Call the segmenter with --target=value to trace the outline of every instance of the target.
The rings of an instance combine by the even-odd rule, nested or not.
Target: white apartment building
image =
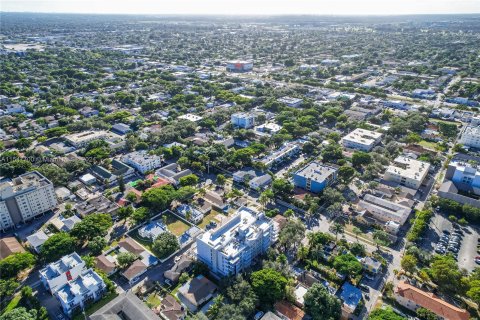
[[[226,65],[226,70],[232,72],[244,72],[251,71],[253,68],[253,61],[237,60],[231,60],[233,61],[228,61]]]
[[[178,119],[191,121],[192,122],[197,122],[203,119],[203,117],[193,114],[189,113],[187,114],[185,114],[178,117]]]
[[[144,151],[140,151],[138,152],[134,152],[124,155],[122,159],[127,164],[133,167],[137,170],[143,174],[148,171],[154,170],[160,167],[162,163],[161,161],[161,157],[156,155],[150,155]]]
[[[251,265],[254,258],[266,252],[273,243],[276,238],[273,221],[269,218],[265,216],[263,212],[257,212],[252,209],[245,207],[241,207],[232,217],[215,230],[208,231],[201,235],[197,239],[197,258],[208,266],[212,272],[222,277],[237,274]]]
[[[75,251],[74,253],[67,255],[63,257],[59,260],[55,262],[51,263],[44,268],[40,270],[40,279],[47,290],[48,290],[53,294],[61,287],[62,287],[70,281],[77,278],[81,275],[85,268],[85,263]]]
[[[398,156],[394,161],[387,169],[383,177],[386,181],[390,181],[395,182],[401,185],[414,189],[418,189],[423,182],[427,175],[430,167],[430,164],[403,156]]]
[[[88,269],[75,279],[68,282],[56,291],[55,296],[62,306],[63,312],[69,316],[71,316],[77,312],[80,312],[92,303],[99,300],[106,293],[106,286],[103,280],[96,272],[91,269]]]
[[[231,115],[231,123],[235,126],[240,127],[246,129],[252,128],[255,124],[255,115],[251,113],[247,113],[244,112],[240,113],[235,113]]]
[[[7,229],[21,222],[25,222],[32,219],[37,216],[55,208],[57,204],[57,200],[53,184],[46,178],[36,171],[23,174],[9,182],[0,183],[0,229]]]
[[[98,140],[105,139],[107,135],[107,132],[103,130],[99,131],[85,131],[77,133],[72,134],[65,136],[66,141],[70,143],[72,145],[77,148],[85,147],[86,146],[91,142],[95,140]]]
[[[355,149],[367,152],[373,149],[373,147],[379,143],[382,137],[381,133],[359,128],[357,128],[342,138],[342,143],[345,148]]]
[[[297,108],[301,107],[302,103],[303,105],[303,101],[302,99],[293,97],[285,96],[286,97],[279,98],[278,101],[279,102],[284,104],[288,106],[288,107]]]
[[[359,200],[358,206],[366,210],[377,220],[384,223],[391,221],[403,225],[407,220],[411,212],[411,208],[391,201],[368,194],[365,194],[363,199]]]
[[[95,140],[102,140],[108,143],[108,146],[112,149],[119,149],[125,147],[125,141],[124,137],[112,132],[103,130],[97,131],[85,131],[78,133],[76,133],[65,136],[66,141],[73,146],[77,148],[81,148],[87,146],[91,142]]]
[[[290,157],[294,156],[300,152],[300,149],[298,145],[293,143],[285,143],[283,146],[269,154],[269,155],[261,159],[259,161],[265,165],[265,167],[270,168],[274,165],[283,161]]]
[[[467,147],[478,148],[480,148],[480,127],[476,126],[467,126],[463,132],[459,141],[460,144],[462,144]]]

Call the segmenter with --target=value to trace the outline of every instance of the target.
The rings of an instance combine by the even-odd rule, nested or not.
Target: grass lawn
[[[453,121],[445,120],[433,118],[430,118],[429,121],[434,122],[440,123],[441,122],[449,124],[453,124],[458,125],[462,123],[455,121]]]
[[[187,231],[190,227],[189,225],[173,215],[169,213],[164,213],[167,217],[167,227],[170,232],[175,235],[178,236],[182,235],[185,231]]]
[[[119,295],[115,292],[111,293],[109,293],[105,295],[102,299],[96,302],[85,309],[85,313],[86,315],[90,315],[97,311],[98,310],[118,296]],[[81,313],[73,317],[73,320],[84,320],[85,316]]]
[[[426,148],[433,149],[434,151],[437,146],[437,143],[433,142],[431,142],[423,140],[418,143],[418,144]]]
[[[159,298],[154,292],[147,297],[146,304],[147,304],[149,308],[152,308],[160,306],[161,302],[160,296]]]
[[[203,220],[201,222],[198,226],[199,228],[204,229],[205,229],[206,225],[210,223],[212,221],[214,221],[218,223],[221,221],[219,221],[215,218],[219,213],[213,210],[211,210],[211,211],[208,215],[204,216]]]
[[[134,231],[136,232],[132,232],[130,235],[134,240],[143,246],[151,252],[152,252],[152,246],[153,242],[150,241],[143,238],[138,235],[138,231]]]
[[[8,312],[16,308],[18,305],[21,299],[21,294],[16,294],[6,307],[0,314],[3,314]]]

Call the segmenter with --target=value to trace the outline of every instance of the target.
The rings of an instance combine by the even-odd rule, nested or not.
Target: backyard
[[[177,236],[181,235],[191,227],[188,224],[169,212],[165,212],[161,217],[166,216],[166,224],[169,231],[173,234]]]

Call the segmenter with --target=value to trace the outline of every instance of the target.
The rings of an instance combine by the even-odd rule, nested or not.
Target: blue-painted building
[[[347,282],[341,287],[339,297],[343,301],[342,311],[342,315],[348,316],[354,313],[355,310],[359,304],[362,298],[362,294],[360,289]]]
[[[293,176],[294,185],[298,187],[314,193],[318,193],[334,182],[337,178],[337,168],[319,163],[315,161],[310,163],[305,167],[294,173]]]

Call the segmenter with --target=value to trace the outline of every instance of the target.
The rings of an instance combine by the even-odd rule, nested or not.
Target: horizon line
[[[205,13],[139,13],[97,12],[75,12],[35,11],[6,11],[0,10],[0,14],[5,13],[30,14],[63,14],[86,15],[117,15],[140,16],[218,16],[241,17],[262,16],[266,17],[281,16],[303,16],[320,17],[325,16],[336,17],[379,17],[386,16],[390,17],[395,16],[437,16],[460,15],[480,15],[480,12],[465,12],[443,13],[400,13],[396,14],[380,13],[345,14],[327,13],[322,14],[308,13],[274,13],[270,14],[262,13],[237,14],[225,13],[213,13],[209,14]]]

